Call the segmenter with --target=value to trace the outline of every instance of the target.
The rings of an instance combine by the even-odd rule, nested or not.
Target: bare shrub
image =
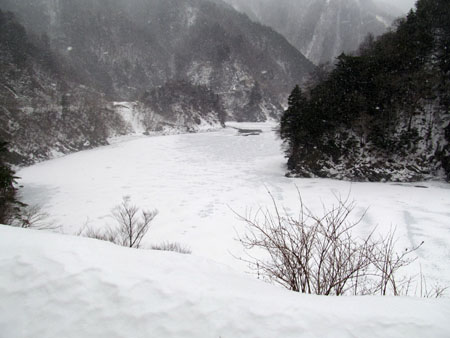
[[[281,212],[271,194],[274,212],[264,208],[253,215],[239,216],[247,225],[247,232],[238,238],[246,250],[248,258],[244,259],[259,276],[279,284],[291,290],[304,293],[322,295],[345,295],[390,294],[397,295],[407,293],[411,280],[400,275],[398,271],[415,260],[411,254],[422,245],[408,249],[400,253],[395,252],[395,231],[391,230],[385,238],[375,238],[374,231],[362,239],[352,233],[364,216],[353,221],[349,218],[356,205],[348,199],[337,198],[337,204],[329,208],[323,208],[323,215],[319,216],[311,211],[303,202],[299,193],[300,209],[297,219]],[[255,250],[260,252],[255,256]]]
[[[168,251],[175,252],[183,254],[191,254],[192,252],[190,248],[179,243],[169,242],[165,242],[163,243],[151,246],[151,250]]]
[[[410,256],[411,251],[418,249],[423,243],[416,247],[411,249],[407,248],[400,253],[395,250],[397,240],[395,236],[395,230],[391,229],[387,236],[379,241],[378,245],[374,246],[373,250],[369,254],[378,277],[378,283],[376,287],[381,295],[386,295],[389,291],[396,296],[408,294],[413,278],[409,276],[398,276],[400,270],[411,263],[416,259]]]
[[[109,228],[103,229],[105,230],[99,229],[93,229],[95,228],[88,226],[84,226],[76,235],[90,238],[99,240],[106,241],[116,244],[118,244],[117,241],[117,232],[114,231]]]
[[[57,230],[61,227],[59,225],[55,224],[55,222],[51,220],[49,214],[43,211],[41,207],[36,205],[29,206],[25,205],[20,208],[20,210],[10,219],[9,224],[12,226],[31,229],[40,230]]]
[[[446,287],[441,286],[443,285],[441,285],[437,284],[430,288],[432,289],[427,289],[427,287],[424,288],[420,294],[420,297],[423,298],[441,298],[445,296],[447,291],[450,288]]]
[[[111,213],[112,218],[117,222],[116,227],[108,227],[102,230],[93,229],[87,225],[77,234],[82,236],[97,239],[111,242],[118,245],[134,248],[139,248],[142,240],[148,231],[151,223],[158,213],[156,210],[151,211],[143,210],[131,203],[130,198],[126,196],[123,198],[122,202],[113,209]]]
[[[438,283],[435,284],[430,287],[428,285],[427,280],[423,274],[421,269],[420,274],[420,281],[415,291],[415,295],[422,298],[440,298],[444,296],[446,292],[449,288],[443,286]]]
[[[113,218],[117,221],[118,225],[117,232],[117,239],[116,237],[117,244],[128,247],[139,248],[141,242],[148,230],[151,222],[156,216],[158,212],[155,210],[152,211],[142,210],[135,205],[131,204],[129,197],[124,197],[122,203],[113,209],[112,214]]]

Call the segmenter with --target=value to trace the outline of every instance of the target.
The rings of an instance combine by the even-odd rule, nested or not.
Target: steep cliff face
[[[278,118],[287,95],[294,84],[301,83],[314,66],[283,37],[271,29],[253,22],[221,1],[195,0],[79,0],[0,0],[0,5],[12,33],[8,38],[3,34],[1,55],[2,67],[0,94],[3,101],[0,113],[2,121],[2,137],[11,142],[19,160],[26,163],[50,157],[57,153],[65,153],[106,143],[108,137],[137,131],[144,132],[170,129],[188,131],[220,126],[225,119],[248,121],[262,121],[268,118]]]
[[[401,14],[392,9],[387,10],[385,5],[369,0],[280,0],[276,1],[268,0],[225,0],[238,10],[245,13],[254,20],[274,28],[278,32],[282,34],[307,57],[316,64],[332,61],[341,53],[355,50],[363,40],[367,34],[379,35],[385,32],[392,22],[395,15]]]

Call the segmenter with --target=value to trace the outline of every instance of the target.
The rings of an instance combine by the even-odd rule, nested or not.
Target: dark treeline
[[[406,18],[397,20],[394,29],[375,40],[369,35],[354,55],[342,55],[338,58],[333,70],[327,73],[320,69],[311,76],[311,84],[303,91],[297,86],[289,98],[289,106],[281,120],[280,133],[287,146],[288,166],[292,173],[303,176],[330,176],[331,171],[338,168],[343,178],[378,180],[393,178],[392,173],[405,169],[411,174],[405,179],[415,179],[445,171],[450,179],[450,150],[448,144],[450,137],[449,115],[450,81],[450,2],[446,0],[420,0]],[[389,167],[390,174],[375,172],[374,168],[383,164]]]

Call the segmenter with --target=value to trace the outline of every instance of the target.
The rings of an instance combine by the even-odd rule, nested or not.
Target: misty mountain
[[[291,43],[307,57],[316,64],[332,61],[343,52],[349,52],[355,50],[368,34],[371,33],[376,36],[385,32],[395,17],[402,14],[391,6],[375,0],[257,0],[225,0],[238,10],[248,15],[251,19],[269,26],[285,36]]]
[[[23,39],[10,38],[20,48],[26,50],[24,64],[13,62],[14,48],[2,50],[4,72],[0,89],[8,104],[2,106],[1,117],[5,122],[1,136],[12,143],[17,153],[26,158],[32,151],[39,158],[51,157],[52,151],[66,152],[107,142],[107,137],[132,131],[131,114],[145,132],[164,129],[169,125],[181,130],[192,131],[198,129],[198,124],[219,125],[225,118],[246,121],[259,121],[279,116],[288,93],[296,83],[302,83],[314,66],[283,37],[270,28],[254,22],[221,1],[193,0],[77,0],[0,0],[0,10],[14,12],[13,26],[23,35]],[[83,125],[87,115],[97,116],[99,133],[87,133],[84,128],[74,127],[78,136],[76,145],[72,145],[73,135],[65,132],[61,116],[65,115]],[[44,129],[24,132],[27,121],[41,120],[36,113],[54,115],[49,133]],[[46,147],[37,141],[42,134],[52,135]],[[99,110],[111,116],[104,121],[102,116],[86,112]],[[40,48],[47,57],[37,58],[34,48]],[[123,106],[113,102],[132,102],[124,105],[132,111],[124,111]],[[49,59],[55,64],[54,68],[43,66]],[[27,77],[24,83],[17,77]],[[29,150],[25,144],[38,149]]]
[[[224,124],[225,112],[218,95],[204,87],[180,81],[161,86],[151,92],[162,92],[168,95],[153,96],[153,101],[149,102],[145,93],[142,98],[143,102],[113,102],[108,96],[94,88],[76,82],[70,77],[76,75],[74,68],[62,57],[50,50],[47,38],[28,35],[13,14],[0,11],[0,139],[10,142],[9,162],[27,164],[59,155],[107,144],[107,138],[132,133],[148,133],[154,131],[166,133],[189,132],[207,128],[217,128]]]
[[[206,85],[223,97],[226,110],[230,115],[246,106],[246,93],[250,94],[257,85],[265,101],[271,107],[270,114],[275,114],[286,93],[313,68],[308,61],[280,36],[270,29],[254,23],[224,4],[216,3],[205,0],[152,0],[148,1],[134,0],[129,1],[119,0],[1,0],[0,4],[7,9],[15,11],[26,29],[49,35],[51,47],[66,57],[74,68],[79,81],[100,89],[107,94],[123,100],[138,99],[142,92],[174,80],[185,80],[196,85]]]

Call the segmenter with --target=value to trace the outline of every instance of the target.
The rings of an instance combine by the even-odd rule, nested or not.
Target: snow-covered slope
[[[402,337],[448,337],[450,333],[450,302],[446,299],[434,300],[422,299],[368,297],[333,298],[302,295],[277,288],[241,275],[225,267],[198,257],[171,253],[129,249],[98,241],[0,226],[0,338],[55,338],[182,337],[186,338],[217,337]]]

